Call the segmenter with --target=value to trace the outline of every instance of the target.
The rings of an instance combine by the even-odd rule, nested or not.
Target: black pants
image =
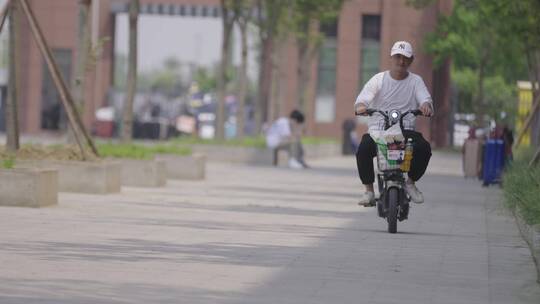
[[[414,181],[419,180],[425,172],[431,156],[431,149],[430,145],[422,136],[419,132],[408,130],[404,130],[404,136],[413,140],[413,157],[411,161],[411,167],[408,176]],[[373,184],[375,179],[373,163],[373,159],[377,154],[377,145],[369,134],[364,134],[360,143],[356,155],[358,171],[361,180],[363,184]]]

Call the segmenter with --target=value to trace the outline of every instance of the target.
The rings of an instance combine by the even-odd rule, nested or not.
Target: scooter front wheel
[[[388,232],[391,233],[396,233],[397,231],[398,209],[398,204],[399,196],[398,189],[393,187],[389,189],[388,190],[387,196],[388,202],[387,219],[388,225]]]

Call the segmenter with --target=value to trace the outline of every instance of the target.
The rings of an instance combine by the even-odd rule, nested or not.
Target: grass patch
[[[43,160],[82,161],[84,159],[77,146],[69,145],[48,145],[26,144],[21,146],[19,150],[17,150],[15,154],[8,152],[6,148],[0,146],[0,158],[4,164],[10,164],[9,159],[18,160]],[[89,157],[88,161],[95,161],[99,159],[86,155]]]
[[[335,144],[339,142],[337,140],[332,138],[314,137],[302,137],[302,144],[307,145],[327,144]]]
[[[515,160],[509,165],[503,177],[503,189],[505,205],[514,211],[518,206],[523,217],[527,223],[533,225],[540,224],[540,166],[531,168],[527,165],[533,156],[533,149],[517,151]]]
[[[7,169],[13,169],[15,165],[15,157],[14,159],[13,155],[2,160],[2,168]]]
[[[102,157],[124,158],[137,159],[152,159],[157,154],[172,154],[185,156],[193,154],[190,148],[185,146],[171,145],[162,144],[156,145],[125,144],[118,144],[106,143],[98,145],[98,151]]]

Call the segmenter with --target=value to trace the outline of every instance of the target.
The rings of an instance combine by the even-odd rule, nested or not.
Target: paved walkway
[[[315,170],[293,171],[281,168],[254,168],[221,164],[210,164],[207,182],[169,181],[167,187],[158,189],[124,188],[122,193],[109,196],[60,194],[60,206],[43,209],[0,208],[0,304],[63,303],[226,303],[267,304],[308,303],[405,303],[464,304],[487,303],[540,303],[540,286],[536,282],[532,258],[513,221],[500,206],[497,188],[482,188],[477,181],[459,177],[460,161],[454,156],[435,154],[431,170],[420,185],[428,203],[412,208],[409,220],[398,225],[398,235],[387,234],[385,222],[377,217],[374,210],[356,206],[355,202],[361,193],[352,158],[330,159],[314,163]]]

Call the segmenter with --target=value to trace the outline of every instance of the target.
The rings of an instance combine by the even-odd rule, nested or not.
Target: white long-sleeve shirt
[[[362,104],[366,105],[366,107],[383,111],[397,110],[402,113],[411,110],[415,110],[425,103],[429,103],[433,110],[433,105],[431,96],[420,76],[410,72],[408,76],[402,80],[396,80],[392,78],[389,71],[385,71],[374,75],[365,85],[356,100],[355,105]],[[368,123],[369,131],[384,130],[384,117],[378,113],[374,113],[369,119]],[[415,124],[415,119],[414,115],[409,115],[403,119],[404,128],[414,130]]]

